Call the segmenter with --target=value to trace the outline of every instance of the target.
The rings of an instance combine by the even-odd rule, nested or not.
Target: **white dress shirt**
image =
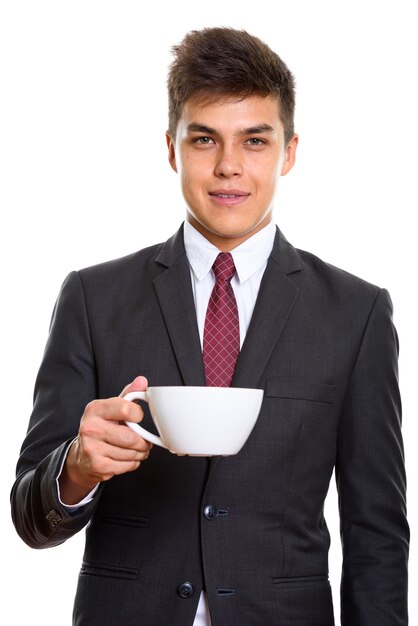
[[[231,282],[237,303],[240,333],[240,346],[242,347],[250,322],[265,268],[272,249],[276,230],[274,223],[270,221],[268,225],[231,251],[235,266],[236,272]],[[196,230],[189,222],[185,220],[184,227],[184,243],[187,257],[190,265],[191,279],[201,345],[203,351],[203,337],[206,312],[215,281],[212,265],[220,251]],[[207,604],[206,594],[202,592],[193,626],[212,626]],[[73,511],[91,501],[98,486],[76,505],[66,505],[61,502],[69,511]],[[58,476],[57,480],[58,496],[60,496]]]
[[[276,230],[274,223],[270,221],[268,225],[231,251],[236,271],[231,283],[237,303],[240,332],[240,346],[242,347],[250,322],[264,271],[272,249]],[[201,345],[203,350],[203,337],[206,312],[211,294],[215,283],[215,277],[211,268],[220,251],[196,230],[187,220],[184,224],[184,241],[187,257],[190,265],[192,285]],[[193,626],[211,626],[211,621],[207,603],[206,593],[201,592],[198,608]]]

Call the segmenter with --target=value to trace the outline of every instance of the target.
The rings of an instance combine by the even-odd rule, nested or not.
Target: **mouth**
[[[209,195],[215,204],[225,205],[229,206],[239,204],[245,201],[250,195],[249,193],[238,190],[217,190],[213,192],[209,192]]]

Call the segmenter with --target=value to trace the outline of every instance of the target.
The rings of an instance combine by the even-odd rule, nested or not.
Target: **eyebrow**
[[[244,128],[235,133],[240,136],[274,132],[274,128],[268,124],[264,123],[258,125],[247,128]],[[216,129],[207,126],[202,124],[196,123],[190,123],[187,127],[187,132],[197,132],[204,133],[208,135],[214,135],[218,134]]]

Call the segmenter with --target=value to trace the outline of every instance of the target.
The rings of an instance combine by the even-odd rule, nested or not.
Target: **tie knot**
[[[234,262],[231,253],[226,253],[222,252],[218,254],[212,267],[215,275],[216,281],[222,280],[226,281],[230,281],[236,272]]]

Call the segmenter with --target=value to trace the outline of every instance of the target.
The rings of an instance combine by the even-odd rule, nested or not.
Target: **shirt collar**
[[[272,250],[276,229],[275,224],[271,221],[269,224],[231,251],[234,262],[237,272],[237,276],[240,283],[244,282],[264,267]],[[215,260],[220,251],[200,233],[186,220],[184,223],[184,243],[187,257],[193,272],[198,280],[202,280],[210,271]]]

